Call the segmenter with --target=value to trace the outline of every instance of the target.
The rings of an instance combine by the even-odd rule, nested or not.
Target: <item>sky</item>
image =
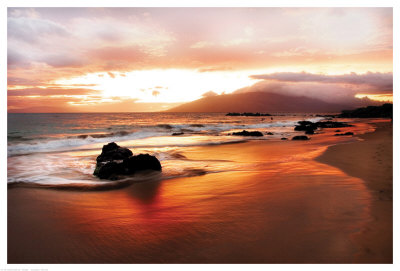
[[[207,96],[252,91],[263,91],[298,96],[307,96],[333,102],[344,102],[350,99],[367,97],[376,100],[392,100],[393,86],[393,23],[392,8],[8,8],[7,27],[7,106],[9,112],[109,112],[160,111]]]

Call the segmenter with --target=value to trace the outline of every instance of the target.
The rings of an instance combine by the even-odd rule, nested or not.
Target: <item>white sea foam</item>
[[[254,123],[254,121],[231,121],[221,120],[221,122],[207,123],[165,124],[123,127],[124,131],[109,129],[107,134],[99,134],[97,130],[91,130],[94,134],[62,134],[67,130],[47,136],[39,134],[30,137],[28,141],[8,141],[8,184],[28,183],[37,185],[78,187],[82,186],[99,187],[115,187],[115,182],[109,182],[97,179],[92,175],[95,164],[95,158],[99,153],[102,145],[113,141],[122,146],[130,148],[134,153],[144,151],[156,156],[163,164],[162,178],[171,178],[175,176],[190,176],[231,169],[229,162],[219,161],[205,162],[188,160],[179,153],[182,147],[188,147],[204,145],[225,144],[239,143],[248,140],[268,140],[272,138],[280,138],[283,134],[287,136],[294,132],[293,128],[297,121],[305,118],[295,118],[272,121],[268,119]],[[258,130],[262,132],[273,131],[273,135],[257,138],[247,138],[227,135],[233,131],[242,130]],[[324,118],[308,118],[307,120],[315,122]],[[172,136],[172,133],[185,132],[179,136]],[[133,180],[124,180],[119,183],[130,182]]]
[[[134,133],[109,134],[102,137],[88,135],[84,137],[71,137],[54,139],[46,139],[32,140],[28,142],[9,144],[8,149],[8,156],[34,153],[47,152],[78,150],[85,146],[87,148],[97,148],[95,144],[111,142],[120,142],[132,140],[136,140],[140,143],[140,140],[145,139],[172,135],[170,133],[184,131],[185,135],[198,134],[210,134],[221,133],[232,130],[239,129],[265,129],[269,128],[294,126],[298,121],[281,121],[279,122],[270,122],[242,125],[223,124],[205,125],[202,127],[195,127],[191,124],[171,125],[172,129],[161,128],[158,126],[149,127],[142,131],[132,132]],[[176,142],[175,146],[187,146],[211,144],[217,144],[233,142],[237,142],[237,139],[221,138],[214,138],[216,142],[209,142],[209,137],[206,144],[203,139],[197,142],[193,141],[189,143],[182,143]],[[169,144],[162,144],[150,145],[160,147],[174,144],[173,142]],[[308,119],[315,122],[321,119],[321,118]],[[147,146],[139,143],[138,145]]]

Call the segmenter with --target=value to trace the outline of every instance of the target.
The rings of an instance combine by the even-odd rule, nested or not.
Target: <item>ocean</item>
[[[222,161],[190,161],[179,153],[185,149],[205,145],[232,144],[252,140],[279,140],[283,137],[290,138],[297,134],[304,134],[293,130],[294,125],[301,120],[319,121],[323,118],[313,114],[279,114],[271,116],[252,117],[248,116],[227,116],[222,113],[8,113],[8,146],[7,150],[8,160],[8,184],[26,184],[35,185],[79,187],[83,186],[92,187],[107,186],[108,181],[101,180],[92,175],[96,162],[96,158],[101,152],[102,146],[110,142],[115,142],[121,146],[128,147],[134,154],[147,153],[154,155],[160,160],[163,168],[162,173],[156,177],[163,179],[230,170],[237,170],[238,166]],[[229,134],[244,129],[251,131],[260,131],[265,134],[263,137],[248,137],[234,136]],[[134,176],[129,178],[129,182],[141,180],[155,176]],[[172,133],[184,133],[176,137]],[[266,135],[268,131],[273,134]]]
[[[350,122],[354,126],[341,128],[339,133],[354,132],[354,136],[335,136],[337,128],[318,129],[308,141],[291,141],[292,136],[305,134],[293,130],[299,120],[319,121],[325,119],[314,114],[277,114],[261,117],[228,116],[224,114],[144,113],[89,113],[85,114],[8,114],[8,195],[8,262],[85,263],[265,263],[356,262],[359,252],[366,258],[371,256],[356,241],[357,235],[365,229],[373,219],[369,210],[372,197],[363,180],[346,174],[341,169],[319,162],[316,158],[325,153],[329,146],[364,140],[359,135],[375,129],[370,120],[340,119],[341,122]],[[102,180],[92,175],[103,145],[114,142],[131,150],[134,154],[147,153],[157,156],[162,166],[162,172],[141,172],[116,181]],[[246,137],[229,135],[243,129],[263,132],[263,137]],[[330,158],[341,161],[345,151]],[[175,137],[172,133],[184,133]]]

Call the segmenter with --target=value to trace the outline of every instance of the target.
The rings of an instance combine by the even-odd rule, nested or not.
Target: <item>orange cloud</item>
[[[7,20],[8,83],[11,108],[34,103],[40,99],[26,96],[45,96],[49,100],[54,93],[63,93],[63,99],[53,101],[67,110],[71,110],[71,104],[78,104],[76,95],[89,98],[98,93],[89,91],[97,82],[89,82],[86,86],[53,86],[54,81],[101,72],[115,79],[133,71],[163,69],[183,69],[209,73],[241,71],[248,76],[259,70],[259,74],[305,70],[311,73],[343,74],[351,72],[364,73],[368,71],[385,73],[393,71],[393,12],[391,8],[9,8]],[[13,97],[24,92],[32,95],[18,95],[29,102],[16,101]],[[339,98],[344,83],[335,82]],[[351,90],[356,90],[363,83],[352,84]],[[156,77],[151,79],[155,85],[160,85]],[[207,87],[200,94],[213,88],[220,93],[215,87]],[[94,103],[100,108],[104,102]],[[171,89],[168,97],[174,97]],[[56,92],[56,87],[65,88]],[[381,89],[383,93],[390,87]],[[197,85],[202,82],[190,82]],[[109,88],[116,87],[110,83]],[[373,90],[367,88],[366,93]]]

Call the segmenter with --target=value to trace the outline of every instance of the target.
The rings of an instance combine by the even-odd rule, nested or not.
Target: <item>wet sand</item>
[[[224,161],[236,166],[231,170],[222,170],[203,175],[134,184],[121,189],[106,191],[70,191],[16,187],[8,189],[8,263],[336,263],[391,262],[391,238],[388,234],[382,239],[382,231],[391,232],[391,201],[387,197],[389,192],[375,192],[380,190],[387,191],[391,188],[390,177],[385,169],[381,173],[388,177],[386,186],[374,184],[383,175],[362,175],[352,168],[334,164],[341,159],[335,159],[338,145],[331,147],[321,156],[329,144],[347,139],[334,137],[327,132],[306,142],[286,141],[259,141],[237,144],[188,148],[183,154],[189,160],[213,162]],[[360,148],[376,152],[380,146],[386,149],[393,142],[381,131],[388,131],[382,128],[375,133],[360,136],[367,142],[377,142]],[[385,151],[378,158],[384,163],[392,163]],[[349,160],[357,168],[364,156]],[[361,144],[365,142],[351,142],[346,147]]]
[[[342,144],[329,147],[317,160],[334,166],[342,170],[348,175],[360,178],[364,181],[371,194],[371,201],[369,204],[369,211],[371,215],[371,220],[366,228],[357,234],[357,242],[363,248],[358,256],[361,260],[366,254],[369,256],[362,260],[372,263],[391,263],[393,260],[393,131],[391,122],[379,122],[373,124],[377,127],[376,132],[358,136],[364,141],[355,142],[348,144]]]

